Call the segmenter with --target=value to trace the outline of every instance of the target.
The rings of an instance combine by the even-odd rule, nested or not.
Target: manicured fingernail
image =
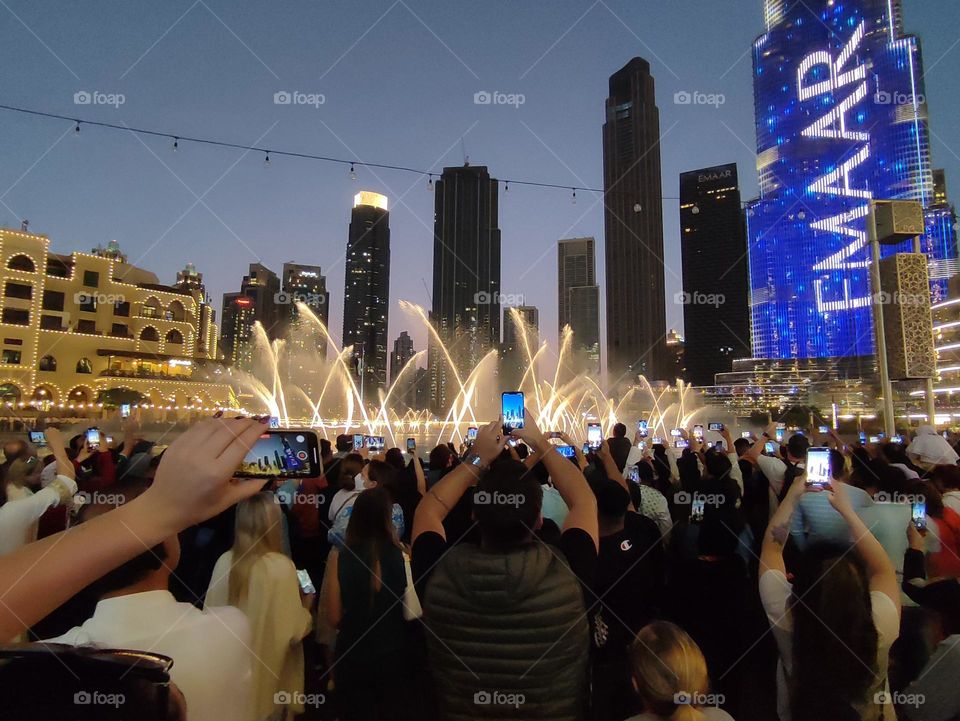
[[[257,419],[260,423],[264,424],[268,424],[271,417],[267,416],[263,416]]]
[[[213,417],[215,418],[219,418],[222,417],[223,413],[223,411],[222,410],[218,410],[214,415]]]

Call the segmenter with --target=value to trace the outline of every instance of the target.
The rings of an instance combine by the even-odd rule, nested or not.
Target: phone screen
[[[807,476],[806,483],[809,485],[824,486],[829,485],[831,480],[830,465],[830,449],[825,447],[816,447],[807,449],[806,462],[806,472]]]
[[[126,418],[130,416],[131,408],[131,404],[120,404],[120,418]]]
[[[710,422],[708,425],[708,430],[715,432],[722,432],[724,429],[724,424],[719,422]]]
[[[572,458],[576,456],[574,447],[569,445],[558,445],[556,447],[558,452],[563,456],[568,458]]]
[[[524,394],[518,391],[502,392],[502,414],[504,431],[508,433],[515,429],[523,429],[524,425]]]
[[[694,497],[691,503],[691,513],[690,518],[691,522],[698,523],[702,521],[704,516],[705,504],[706,498],[702,497]]]
[[[640,482],[638,467],[635,465],[633,465],[628,468],[627,479],[635,484]]]
[[[651,440],[652,444],[655,445],[662,444],[664,440],[660,437],[653,437]]]
[[[87,443],[91,450],[98,450],[101,442],[101,436],[98,428],[89,428],[86,432],[86,437]]]
[[[777,441],[781,442],[783,441],[785,429],[778,426],[775,431],[775,436]]]
[[[677,438],[681,436],[681,430],[679,429],[671,429],[670,434],[672,437]]]
[[[683,439],[679,439],[674,442],[674,447],[678,449],[685,449],[689,447],[689,442]]]
[[[304,594],[316,594],[316,589],[309,575],[308,571],[304,569],[297,570],[297,574],[300,587]]]
[[[478,427],[468,427],[466,436],[467,440],[472,441],[476,439],[478,431]]]
[[[774,455],[776,452],[776,447],[775,443],[771,441],[767,441],[765,444],[765,451],[767,454]]]
[[[880,436],[870,436],[869,439],[869,443],[874,444],[879,443],[880,441]]]
[[[704,427],[701,423],[693,426],[693,433],[694,437],[698,439],[702,439],[704,434]]]
[[[269,419],[268,427],[272,429],[276,429],[280,427],[280,418],[272,415]]]
[[[406,443],[406,448],[409,453],[413,453],[416,449],[416,442],[414,438],[407,438]]]
[[[361,434],[353,434],[353,450],[360,450],[364,445],[364,436]]]
[[[244,459],[235,475],[239,477],[264,478],[289,477],[306,478],[319,476],[320,472],[318,439],[315,433],[306,431],[281,430],[273,429],[261,435]]]
[[[742,431],[741,434],[741,438],[750,438],[753,436],[752,435],[751,431]]]
[[[867,436],[866,433],[861,431],[858,435],[859,441],[862,444],[866,444],[867,440]]]
[[[641,435],[646,436],[648,429],[648,420],[639,420],[637,423],[637,430]]]
[[[891,439],[890,439],[892,443],[899,444],[903,443],[903,439],[902,436],[896,435],[891,437]]]
[[[918,530],[922,530],[926,528],[926,504],[922,501],[912,503],[912,520],[915,526]]]
[[[384,437],[380,436],[365,436],[364,439],[365,444],[368,449],[375,452],[382,451],[384,447]]]
[[[29,431],[29,438],[30,442],[38,446],[43,447],[47,446],[46,438],[44,432],[40,431]]]
[[[826,426],[822,425],[818,427],[818,432],[822,434],[828,434],[830,430],[829,426]]]
[[[602,436],[601,425],[598,423],[588,423],[587,428],[587,445],[594,450],[600,447],[602,440]]]

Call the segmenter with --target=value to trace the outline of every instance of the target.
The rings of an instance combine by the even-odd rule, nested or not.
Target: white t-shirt
[[[250,627],[243,613],[234,607],[213,608],[202,611],[191,604],[178,602],[169,591],[149,591],[104,599],[98,603],[92,617],[79,626],[47,642],[83,646],[89,645],[105,648],[134,649],[168,656],[174,660],[170,677],[185,696],[189,721],[223,721],[228,720],[253,721],[250,687],[252,658]]]
[[[780,570],[768,570],[760,577],[759,586],[760,596],[779,651],[779,659],[777,671],[777,707],[781,721],[790,721],[789,678],[792,672],[792,613],[788,607],[792,593],[792,586]],[[878,634],[877,663],[877,681],[868,691],[863,703],[863,708],[873,705],[875,693],[886,690],[886,703],[884,709],[884,718],[896,719],[887,679],[887,671],[890,648],[899,635],[900,619],[896,605],[884,592],[870,591],[873,621]]]
[[[62,475],[57,484],[46,487],[35,493],[18,494],[19,500],[10,500],[0,507],[0,556],[12,553],[21,547],[36,540],[37,536],[37,522],[47,509],[58,505],[61,499],[59,484],[61,483],[69,489],[70,494],[76,493],[77,487],[75,481]]]

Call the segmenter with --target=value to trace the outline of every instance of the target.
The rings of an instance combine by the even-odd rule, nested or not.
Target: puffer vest
[[[431,668],[436,686],[441,716],[445,721],[465,721],[473,719],[540,719],[572,721],[585,717],[589,632],[581,584],[567,566],[560,551],[535,542],[505,553],[486,552],[472,544],[461,544],[448,551],[428,580],[423,606]]]

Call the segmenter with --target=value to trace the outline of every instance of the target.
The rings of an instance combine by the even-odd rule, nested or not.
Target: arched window
[[[156,329],[151,326],[147,326],[141,331],[140,338],[141,341],[150,341],[155,342],[159,341],[159,335]]]
[[[57,370],[57,363],[56,358],[51,355],[44,355],[39,362],[39,370],[41,371],[52,372]]]
[[[183,344],[183,336],[181,332],[175,329],[171,329],[166,335],[165,339],[167,343],[179,344]]]
[[[183,321],[186,316],[186,311],[184,306],[179,300],[173,300],[167,308],[166,318],[169,320],[178,321]]]
[[[12,257],[8,260],[7,269],[29,272],[36,272],[35,262],[27,256],[20,254]]]
[[[92,365],[89,359],[84,357],[78,360],[76,367],[76,372],[79,373],[88,374],[92,373]]]
[[[16,385],[9,383],[0,384],[0,401],[16,403],[20,401],[21,395],[21,391]]]

